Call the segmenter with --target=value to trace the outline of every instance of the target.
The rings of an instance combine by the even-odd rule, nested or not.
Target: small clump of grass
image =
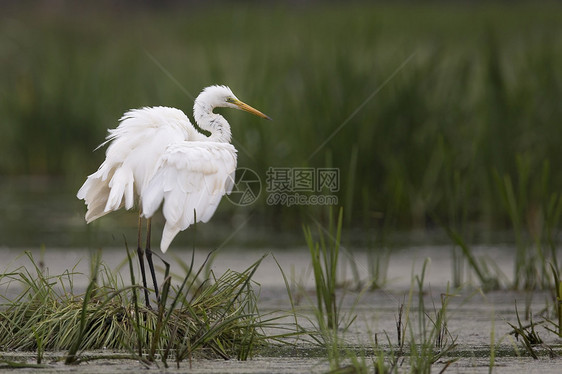
[[[415,277],[418,288],[418,330],[417,339],[413,329],[410,330],[410,362],[413,372],[426,373],[430,373],[432,365],[439,360],[444,358],[457,347],[456,338],[451,335],[447,327],[447,314],[448,302],[451,295],[448,288],[446,293],[441,296],[441,308],[435,309],[433,319],[430,314],[426,309],[423,299],[424,289],[424,283],[426,270],[430,262],[426,259],[423,266],[421,276]],[[451,359],[446,361],[444,370],[457,359]]]
[[[401,359],[407,356],[412,373],[430,373],[433,365],[440,360],[446,360],[445,365],[441,372],[445,371],[457,359],[448,357],[457,346],[456,338],[451,335],[447,326],[447,316],[448,302],[451,295],[448,287],[446,293],[441,295],[441,305],[438,309],[434,306],[433,317],[427,309],[423,300],[425,276],[429,263],[429,259],[425,259],[421,274],[413,277],[407,304],[405,309],[401,304],[397,319],[398,349],[393,351],[389,358],[394,368]],[[416,307],[412,301],[415,288],[418,293],[418,302]],[[405,351],[405,347],[409,347],[409,351]],[[417,321],[413,318],[417,317]]]
[[[498,275],[499,271],[496,265],[492,262],[477,258],[463,239],[457,232],[450,228],[446,228],[447,233],[456,246],[461,250],[462,255],[468,262],[470,268],[474,272],[480,283],[480,287],[485,291],[491,291],[500,289],[500,278]],[[454,278],[459,278],[459,275],[454,275]],[[458,268],[454,267],[458,272]],[[495,269],[495,272],[490,269]]]
[[[339,287],[345,287],[345,283],[338,281],[338,269],[341,265],[340,251],[346,249],[341,244],[341,236],[343,221],[343,208],[340,208],[336,220],[332,209],[329,210],[329,216],[327,229],[318,222],[317,236],[313,235],[312,231],[308,226],[303,227],[306,242],[310,252],[312,269],[315,284],[316,298],[316,305],[314,312],[317,322],[317,331],[309,331],[311,338],[319,344],[325,351],[330,367],[329,373],[359,373],[368,372],[364,351],[357,354],[356,349],[347,346],[342,336],[358,317],[353,312],[361,294],[371,286],[365,285],[358,293],[356,300],[350,311],[343,314],[340,308],[345,295],[337,296],[335,291]],[[351,259],[350,263],[358,289],[361,288],[357,266],[351,252],[346,252]]]
[[[101,261],[100,256],[95,257],[94,268],[87,290],[77,294],[73,278],[85,275],[68,271],[61,275],[49,275],[41,270],[31,255],[27,253],[32,266],[19,268],[15,271],[0,275],[0,287],[18,288],[20,294],[10,299],[4,296],[0,312],[0,347],[5,350],[36,351],[38,365],[45,351],[68,351],[65,362],[69,365],[96,358],[81,358],[81,353],[87,350],[114,350],[130,352],[131,357],[147,363],[160,357],[165,365],[168,357],[175,356],[177,363],[193,357],[211,357],[247,359],[256,348],[265,344],[266,336],[262,329],[273,319],[263,321],[257,308],[257,296],[251,279],[263,258],[259,259],[243,272],[229,270],[219,277],[215,277],[213,273],[195,288],[195,276],[200,274],[204,265],[197,272],[192,265],[180,286],[173,285],[167,269],[162,290],[162,300],[157,309],[152,309],[139,302],[137,294],[140,287],[135,285],[127,286]]]
[[[517,341],[521,338],[523,346],[529,355],[534,359],[538,359],[537,352],[536,354],[535,347],[540,344],[543,344],[543,340],[535,329],[536,323],[533,322],[531,313],[530,317],[530,321],[528,325],[523,325],[518,312],[517,305],[515,303],[515,312],[517,320],[517,325],[507,322],[513,329],[510,334],[514,335]]]
[[[330,209],[328,235],[328,241],[319,229],[319,241],[315,241],[311,230],[308,226],[303,228],[305,237],[311,256],[313,273],[315,282],[318,313],[319,314],[318,321],[323,331],[323,325],[329,329],[337,328],[339,323],[339,311],[336,297],[337,275],[337,270],[341,239],[341,233],[343,218],[343,209],[340,207],[337,223],[335,227],[332,211]]]
[[[504,207],[509,216],[514,236],[514,240],[516,247],[513,288],[526,290],[545,289],[557,287],[556,283],[551,284],[551,269],[555,275],[558,271],[557,244],[559,222],[562,215],[562,197],[552,186],[552,176],[550,162],[544,159],[540,168],[533,172],[529,154],[517,154],[516,159],[516,179],[506,174],[501,174],[496,171],[494,175],[497,188]],[[531,185],[535,179],[537,186]]]
[[[545,320],[554,327],[547,327],[547,331],[548,330],[556,334],[560,339],[562,336],[562,278],[560,277],[560,273],[555,265],[551,263],[551,269],[553,277],[553,284],[551,288],[552,295],[554,307],[554,314],[556,317],[556,322],[548,319]]]

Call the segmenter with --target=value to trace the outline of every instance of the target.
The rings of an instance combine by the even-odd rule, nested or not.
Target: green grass
[[[101,263],[99,257],[93,259],[94,267],[93,276],[85,292],[77,291],[73,285],[75,278],[85,275],[71,272],[53,276],[43,273],[29,254],[32,269],[22,268],[0,275],[0,286],[19,292],[14,298],[3,298],[0,314],[0,346],[5,350],[37,351],[37,364],[41,363],[45,351],[67,351],[65,362],[69,365],[96,358],[82,358],[82,352],[105,349],[128,352],[132,358],[147,363],[160,360],[167,366],[167,359],[173,357],[178,364],[193,357],[210,357],[246,359],[252,355],[255,349],[265,345],[267,340],[281,338],[282,334],[265,336],[263,329],[274,324],[277,319],[259,312],[256,303],[257,299],[251,279],[261,259],[240,273],[229,270],[219,277],[212,275],[194,288],[194,277],[201,273],[192,267],[193,271],[187,274],[180,286],[172,285],[170,276],[166,275],[162,291],[162,302],[156,309],[148,308],[140,302],[137,293],[138,286],[124,286],[118,276]]]
[[[5,6],[0,32],[0,132],[0,174],[64,174],[74,188],[101,163],[103,151],[91,153],[125,110],[146,105],[178,106],[190,114],[193,97],[207,84],[222,83],[230,85],[239,96],[275,119],[269,124],[239,113],[228,113],[242,166],[253,168],[264,179],[269,166],[338,167],[341,171],[340,201],[350,213],[345,224],[361,224],[369,230],[389,219],[400,229],[431,227],[431,215],[448,222],[452,212],[489,229],[506,228],[510,218],[497,194],[494,173],[517,180],[517,156],[528,161],[527,216],[542,198],[562,184],[560,137],[562,76],[558,66],[562,65],[561,7],[554,3],[505,5],[501,4],[409,5],[329,4],[293,7],[249,4],[150,10],[142,8],[127,9],[126,16],[110,8],[78,9],[72,7],[46,12],[30,7]],[[304,211],[319,212],[316,207],[268,208],[264,193],[257,204],[253,224],[298,228],[294,222]],[[544,160],[550,160],[549,192],[543,190],[538,177]],[[463,188],[456,201],[449,198],[454,184]],[[380,89],[370,102],[364,101]]]
[[[90,276],[70,270],[60,275],[49,275],[29,254],[30,266],[3,273],[0,277],[0,287],[5,291],[0,308],[0,346],[3,352],[0,367],[53,367],[42,362],[55,359],[72,365],[94,360],[135,360],[147,367],[156,366],[160,360],[167,368],[172,360],[178,365],[200,358],[249,359],[255,354],[265,357],[302,357],[325,359],[334,373],[378,371],[392,373],[403,372],[430,373],[439,366],[443,372],[458,360],[488,354],[485,347],[468,347],[449,331],[448,323],[452,314],[461,309],[458,305],[450,312],[450,302],[453,297],[462,297],[463,289],[444,290],[438,303],[433,300],[431,287],[427,285],[426,276],[431,270],[429,258],[425,260],[420,274],[412,272],[410,289],[401,305],[396,316],[397,341],[392,340],[387,330],[373,334],[366,323],[372,344],[352,342],[357,317],[355,309],[368,286],[359,293],[350,310],[348,303],[343,310],[339,304],[345,290],[339,290],[337,298],[335,285],[343,282],[316,285],[315,291],[325,296],[327,289],[338,308],[334,311],[327,309],[321,295],[317,304],[310,300],[308,305],[297,307],[289,282],[282,268],[278,265],[288,293],[291,310],[273,310],[263,314],[258,308],[256,286],[252,278],[263,257],[240,273],[228,270],[220,278],[207,271],[207,260],[197,267],[192,264],[181,264],[187,275],[180,277],[165,268],[161,294],[162,303],[153,309],[144,307],[140,286],[124,286],[120,276],[100,261],[100,252],[92,255]],[[561,347],[544,344],[538,334],[537,326],[545,327],[541,334],[559,334],[558,322],[542,315],[539,322],[524,322],[515,307],[516,322],[503,317],[529,357],[555,356]],[[335,215],[325,231],[320,228],[311,256],[336,255],[343,218],[341,209],[336,222]],[[493,311],[490,349],[490,371],[497,357],[521,357],[516,346],[504,352],[495,344]],[[377,315],[379,306],[384,310],[388,305],[362,304],[359,309],[363,311],[366,322]],[[14,350],[36,352],[36,364],[31,362],[6,353]],[[315,279],[315,284],[331,274],[319,259],[320,272],[325,275]],[[90,278],[86,290],[76,286],[78,278]],[[136,284],[134,274],[131,270],[131,283]],[[134,258],[129,257],[129,265],[132,270]],[[342,264],[340,259],[335,261],[337,269]],[[310,242],[311,233],[304,233]],[[342,319],[347,320],[342,329]]]
[[[306,242],[310,252],[311,258],[311,264],[313,272],[317,299],[317,307],[319,315],[318,322],[321,330],[330,329],[337,329],[340,324],[340,315],[336,291],[338,284],[337,273],[338,273],[340,245],[341,241],[341,231],[343,220],[343,209],[340,208],[336,224],[332,210],[330,210],[329,224],[327,232],[328,239],[326,239],[321,227],[318,227],[318,234],[319,238],[316,242],[310,228],[306,227],[303,228]]]
[[[388,337],[388,332],[384,332],[388,341],[379,344],[377,334],[372,339],[372,347],[362,346],[351,348],[346,343],[346,332],[357,318],[354,309],[364,291],[372,288],[370,281],[363,291],[359,292],[350,311],[346,311],[349,322],[342,327],[342,312],[339,299],[343,299],[343,295],[337,295],[336,290],[339,284],[345,284],[340,278],[338,282],[337,271],[342,262],[339,258],[343,217],[343,210],[340,207],[337,222],[331,209],[329,213],[328,229],[324,229],[319,225],[316,240],[310,228],[304,226],[304,234],[311,258],[311,265],[315,288],[316,304],[313,308],[317,323],[311,337],[323,348],[331,369],[330,373],[369,372],[371,365],[374,369],[384,373],[396,372],[406,360],[411,373],[430,373],[433,365],[440,360],[446,363],[441,373],[458,359],[453,353],[457,345],[457,339],[447,330],[449,298],[456,296],[449,292],[449,287],[441,296],[441,304],[438,308],[434,302],[432,311],[425,305],[424,296],[427,291],[425,287],[425,276],[430,264],[430,259],[425,260],[420,275],[413,275],[406,308],[402,304],[396,317],[397,343],[393,345]],[[285,278],[285,282],[290,295],[290,289]],[[418,305],[413,302],[416,296]],[[366,317],[371,319],[375,313]],[[371,362],[367,363],[367,356]]]
[[[338,222],[337,237],[349,227],[360,228],[357,240],[375,237],[376,248],[386,248],[396,230],[448,228],[456,256],[454,285],[463,284],[461,270],[467,264],[483,288],[550,289],[553,293],[554,319],[548,327],[560,334],[560,263],[557,252],[562,200],[561,128],[562,67],[562,8],[556,3],[421,5],[322,4],[311,6],[258,6],[250,4],[151,10],[143,8],[128,9],[123,13],[108,7],[81,9],[71,7],[50,10],[3,5],[0,36],[0,175],[62,175],[73,191],[103,160],[103,151],[91,153],[126,109],[151,105],[176,106],[190,114],[193,98],[207,84],[228,83],[241,98],[274,118],[269,124],[239,113],[224,112],[233,126],[234,142],[239,151],[239,165],[256,170],[264,183],[267,169],[272,166],[305,167],[335,167],[341,169],[339,199],[347,213],[343,229]],[[135,288],[124,289],[101,267],[108,284],[94,282],[81,300],[72,293],[72,271],[60,276],[34,275],[23,269],[3,275],[2,281],[20,284],[28,291],[2,311],[10,342],[37,351],[38,365],[47,349],[66,349],[77,356],[82,348],[77,341],[110,346],[126,339],[136,356],[162,350],[186,359],[196,350],[246,358],[260,336],[252,313],[241,315],[246,334],[233,349],[228,338],[216,338],[220,331],[201,321],[197,328],[207,332],[197,339],[166,346],[164,342],[188,328],[185,315],[167,310],[148,311],[139,304]],[[473,241],[485,241],[490,231],[511,228],[516,250],[512,284],[501,283],[492,263],[475,257],[469,248]],[[265,192],[253,206],[250,227],[255,230],[273,227],[286,234],[299,227],[304,216],[323,217],[324,207],[270,207]],[[325,260],[323,298],[318,302],[321,317],[334,328],[338,322],[334,291],[338,251],[326,251],[325,243],[315,244],[308,230],[309,246],[319,254],[336,257]],[[200,290],[212,300],[244,296],[250,311],[256,306],[248,287],[250,273],[227,273]],[[389,260],[375,254],[369,267],[375,287],[387,278],[380,270]],[[222,214],[214,218],[250,215],[239,207],[223,203]],[[190,315],[197,314],[173,287],[165,281],[164,286]],[[432,358],[434,350],[423,344],[411,354]],[[112,334],[90,334],[89,327],[97,323]],[[436,334],[423,315],[418,321],[426,323],[431,339]],[[221,282],[232,282],[240,288],[220,288]],[[186,286],[199,287],[194,279],[185,277]],[[117,327],[127,315],[128,331]],[[26,327],[24,334],[8,328],[17,325]],[[110,306],[113,314],[105,315],[100,305]],[[53,288],[54,282],[63,287],[62,293]],[[214,313],[228,315],[228,308]]]

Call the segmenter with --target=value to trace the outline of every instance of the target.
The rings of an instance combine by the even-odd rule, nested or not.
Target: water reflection
[[[78,178],[70,184],[66,178],[40,177],[8,177],[2,176],[0,180],[0,247],[30,249],[39,247],[43,245],[48,248],[71,247],[79,248],[124,247],[125,238],[131,248],[136,248],[137,216],[134,211],[116,211],[87,225],[84,219],[86,208],[83,202],[75,197],[82,179]],[[257,218],[252,216],[253,208],[247,207],[234,210],[230,208],[225,198],[210,223],[197,225],[196,232],[192,227],[177,236],[172,246],[192,247],[195,239],[197,247],[217,247],[235,244],[256,247],[270,246],[272,242],[271,232],[260,226]],[[164,219],[158,214],[153,221],[152,243],[155,249],[159,243]],[[294,233],[283,233],[283,238],[293,244],[302,242],[301,231]],[[274,240],[279,245],[280,240]]]
[[[0,233],[0,245],[10,247],[64,246],[76,246],[85,245],[81,241],[87,234],[87,229],[82,218],[83,210],[80,202],[76,200],[74,193],[63,178],[42,177],[34,176],[32,177],[1,177],[0,182]]]

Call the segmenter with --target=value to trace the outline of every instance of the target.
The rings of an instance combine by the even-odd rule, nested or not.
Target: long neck
[[[194,109],[194,119],[198,126],[202,129],[210,132],[209,140],[213,141],[230,143],[231,139],[231,131],[229,123],[227,122],[225,118],[218,114],[213,113],[213,107],[208,104],[203,102],[199,98],[195,100]]]

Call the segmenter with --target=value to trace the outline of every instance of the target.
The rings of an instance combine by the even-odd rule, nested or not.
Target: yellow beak
[[[265,119],[270,120],[271,120],[271,118],[254,108],[243,102],[239,100],[234,100],[233,103],[240,109]]]

